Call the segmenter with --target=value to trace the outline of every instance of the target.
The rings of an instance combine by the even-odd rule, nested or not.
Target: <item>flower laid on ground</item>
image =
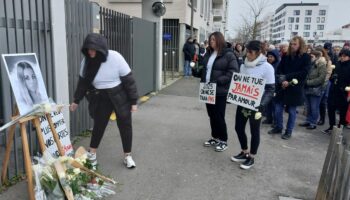
[[[57,158],[53,158],[49,153],[45,152],[42,158],[34,158],[39,162],[32,167],[35,176],[36,184],[35,191],[37,200],[46,200],[67,199],[89,200],[102,199],[105,197],[115,194],[114,189],[115,180],[106,177],[93,170],[93,165],[87,158],[86,152],[75,159],[70,157],[64,156]],[[113,183],[113,184],[106,183],[108,182]]]
[[[350,90],[350,86],[347,86],[345,89],[345,91],[349,92]]]

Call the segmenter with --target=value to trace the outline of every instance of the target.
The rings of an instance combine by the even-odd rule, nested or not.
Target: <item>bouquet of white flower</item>
[[[33,169],[35,176],[36,187],[35,192],[37,197],[43,197],[36,199],[43,200],[53,200],[62,199],[74,200],[72,199],[91,200],[100,199],[115,194],[114,189],[114,185],[116,183],[114,180],[101,175],[95,171],[92,171],[93,167],[91,163],[87,158],[86,152],[78,157],[74,158],[65,156],[55,159],[47,152],[45,152],[42,158],[35,158],[39,164],[33,165]],[[108,181],[114,184],[109,184],[105,182]]]

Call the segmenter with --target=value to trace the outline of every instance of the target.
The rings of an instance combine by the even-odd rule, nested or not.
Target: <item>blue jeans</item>
[[[276,101],[275,104],[275,112],[276,128],[279,129],[283,129],[283,119],[284,105],[282,102]],[[296,119],[296,106],[288,106],[288,111],[289,115],[286,130],[286,132],[291,133],[294,127]]]
[[[186,60],[185,59],[184,68],[184,76],[192,76],[192,70],[190,65],[190,61]]]
[[[306,95],[307,114],[306,122],[310,123],[310,125],[316,125],[319,117],[319,106],[321,101],[321,97],[323,96]]]

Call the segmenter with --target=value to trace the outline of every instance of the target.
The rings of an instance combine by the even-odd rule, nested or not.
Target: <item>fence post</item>
[[[174,79],[174,75],[175,63],[175,52],[173,49],[172,54],[172,79]]]
[[[163,67],[163,73],[164,79],[163,77],[164,81],[163,79],[163,85],[166,85],[166,72],[167,68],[166,70],[167,66],[167,60],[168,62],[167,56],[167,52],[164,52],[164,60],[163,64],[164,62]]]

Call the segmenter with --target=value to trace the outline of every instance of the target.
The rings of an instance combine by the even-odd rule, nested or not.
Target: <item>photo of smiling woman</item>
[[[6,54],[2,55],[9,77],[13,93],[16,99],[16,103],[21,115],[31,110],[35,104],[48,103],[49,101],[44,82],[38,62],[35,53],[29,53],[27,54]]]
[[[22,83],[24,87],[22,89],[22,95],[24,100],[27,105],[32,105],[41,103],[42,101],[41,95],[39,90],[37,77],[34,71],[32,66],[27,62],[26,61],[22,61],[17,64],[17,74],[18,78]]]

